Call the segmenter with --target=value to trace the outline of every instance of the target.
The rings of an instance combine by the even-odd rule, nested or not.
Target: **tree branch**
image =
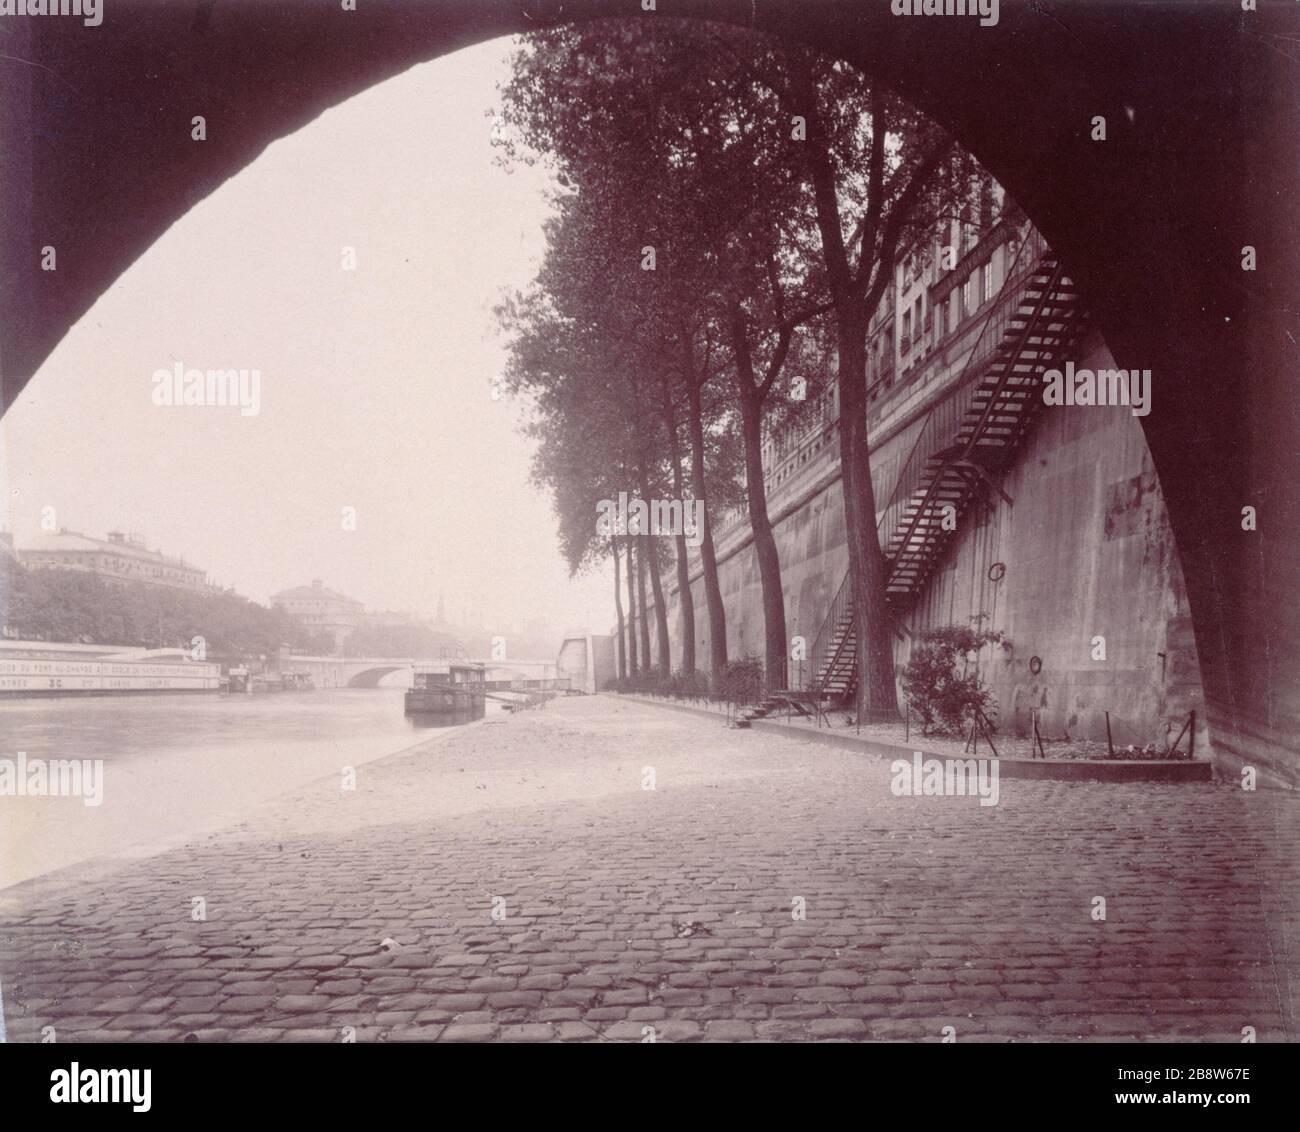
[[[923,157],[914,170],[908,183],[891,209],[883,231],[880,247],[876,255],[860,265],[855,285],[865,295],[870,281],[870,292],[878,293],[883,271],[877,273],[875,280],[871,280],[869,269],[874,262],[886,269],[892,266],[900,235],[921,195],[927,190],[930,179],[946,159],[954,144],[951,138],[946,138]],[[869,297],[867,305],[872,305]]]

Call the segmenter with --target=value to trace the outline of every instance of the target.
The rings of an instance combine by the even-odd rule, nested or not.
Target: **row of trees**
[[[988,179],[946,134],[883,88],[847,65],[737,29],[660,18],[555,29],[531,35],[517,52],[502,94],[503,161],[548,164],[557,185],[544,262],[532,287],[505,300],[498,314],[511,339],[507,382],[534,403],[535,480],[553,494],[563,552],[575,573],[613,557],[621,675],[656,665],[663,676],[671,669],[660,538],[597,526],[596,503],[625,491],[642,499],[695,497],[705,504],[699,557],[707,615],[710,672],[723,673],[727,663],[726,624],[712,533],[719,513],[742,502],[747,509],[763,598],[766,685],[786,686],[788,642],[779,557],[767,507],[761,454],[767,429],[798,417],[825,386],[823,359],[833,352],[837,365],[842,474],[853,602],[858,615],[859,711],[864,720],[894,717],[897,706],[883,556],[878,542],[866,427],[868,324],[893,278],[898,251],[932,235]],[[695,615],[685,537],[676,537],[675,556],[681,618],[680,672],[695,672]],[[651,651],[645,592],[647,574],[653,595],[656,650]],[[620,574],[633,617],[624,620]]]
[[[103,578],[83,571],[52,569],[29,570],[5,555],[0,555],[0,626],[6,634],[20,639],[75,643],[93,643],[152,648],[190,648],[194,636],[203,637],[208,656],[234,659],[264,656],[287,644],[299,651],[319,654],[334,651],[331,635],[313,631],[282,610],[263,606],[230,591],[196,592],[134,582],[106,582]]]

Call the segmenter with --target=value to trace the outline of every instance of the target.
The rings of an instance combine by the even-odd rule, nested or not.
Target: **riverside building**
[[[141,536],[111,530],[104,541],[63,527],[58,532],[43,535],[30,546],[16,548],[16,555],[20,564],[29,569],[64,569],[94,574],[110,581],[126,581],[204,593],[211,588],[205,570],[180,558],[174,558],[149,548]]]

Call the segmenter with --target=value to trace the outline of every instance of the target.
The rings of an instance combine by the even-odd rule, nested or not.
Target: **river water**
[[[16,760],[19,751],[29,760],[102,760],[102,802],[89,807],[81,797],[0,796],[0,888],[83,860],[165,843],[235,819],[252,805],[307,782],[412,746],[435,733],[428,723],[405,718],[401,688],[341,689],[250,695],[187,694],[0,700],[0,759]]]

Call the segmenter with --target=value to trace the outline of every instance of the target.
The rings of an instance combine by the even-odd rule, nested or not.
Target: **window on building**
[[[963,316],[969,315],[974,310],[973,297],[973,293],[975,277],[975,273],[973,271],[966,279],[962,286],[961,303],[961,309]]]
[[[992,274],[992,257],[983,266],[983,298],[986,303],[993,295]]]

